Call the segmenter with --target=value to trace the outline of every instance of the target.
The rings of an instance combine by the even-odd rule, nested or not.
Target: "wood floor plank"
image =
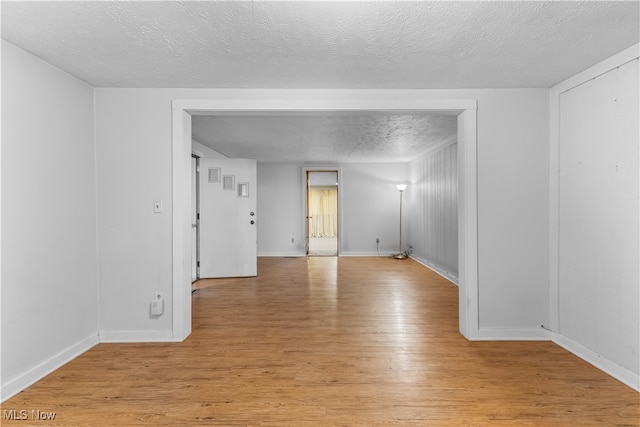
[[[113,426],[458,426],[640,426],[640,395],[582,360],[550,342],[468,342],[458,332],[457,287],[412,260],[346,257],[342,258],[259,258],[258,278],[204,280],[195,284],[201,289],[193,295],[193,333],[184,343],[100,344],[3,404],[2,425]],[[56,412],[55,421],[7,420],[4,410]]]

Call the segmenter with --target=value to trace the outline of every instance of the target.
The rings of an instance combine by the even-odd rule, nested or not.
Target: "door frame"
[[[195,179],[195,187],[193,190],[196,194],[192,194],[192,198],[195,197],[195,224],[193,224],[193,217],[192,220],[192,229],[195,228],[195,264],[196,276],[194,281],[192,277],[192,284],[196,282],[200,279],[200,267],[199,263],[200,259],[200,187],[199,178],[200,172],[199,167],[200,157],[198,154],[192,153],[190,158],[195,159],[195,169],[192,163],[192,179]],[[194,260],[192,258],[191,260],[192,269]],[[193,255],[193,249],[192,251],[192,257]]]
[[[303,233],[306,239],[306,251],[305,255],[308,256],[309,249],[308,222],[308,176],[309,172],[337,172],[338,194],[337,213],[338,219],[337,252],[336,256],[339,256],[342,251],[342,222],[342,171],[341,167],[332,166],[320,167],[307,167],[305,166],[301,168],[302,172],[302,196],[301,198],[303,205],[302,211],[305,216],[303,223],[304,228]]]
[[[191,243],[190,198],[191,118],[191,114],[232,115],[306,114],[316,112],[432,112],[455,113],[458,119],[458,177],[459,317],[459,330],[468,340],[479,339],[478,252],[477,171],[477,99],[435,99],[423,97],[427,94],[418,90],[347,90],[247,89],[212,89],[205,92],[208,99],[173,99],[172,104],[172,308],[172,340],[179,341],[186,339],[191,332]]]

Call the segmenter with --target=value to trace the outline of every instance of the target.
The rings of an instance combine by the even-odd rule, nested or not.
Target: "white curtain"
[[[309,220],[309,237],[337,237],[337,187],[310,187],[308,194],[308,206],[310,219]]]

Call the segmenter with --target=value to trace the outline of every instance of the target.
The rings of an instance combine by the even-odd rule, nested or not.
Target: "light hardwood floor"
[[[202,289],[193,296],[193,333],[184,343],[101,344],[3,404],[2,409],[55,411],[55,422],[4,420],[3,425],[118,426],[521,426],[639,426],[640,394],[550,342],[468,342],[457,331],[457,287],[411,260],[344,258],[259,258],[258,278],[207,280],[196,283]]]
[[[308,254],[311,256],[336,256],[338,248],[337,245],[337,237],[309,237],[309,245]]]

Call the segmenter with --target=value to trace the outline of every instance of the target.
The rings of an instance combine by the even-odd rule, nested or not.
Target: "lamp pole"
[[[399,252],[398,254],[393,256],[393,258],[398,259],[405,259],[407,258],[405,254],[403,253],[402,248],[402,198],[403,192],[406,188],[407,186],[403,184],[400,184],[396,186],[400,193],[400,204],[399,231]]]

